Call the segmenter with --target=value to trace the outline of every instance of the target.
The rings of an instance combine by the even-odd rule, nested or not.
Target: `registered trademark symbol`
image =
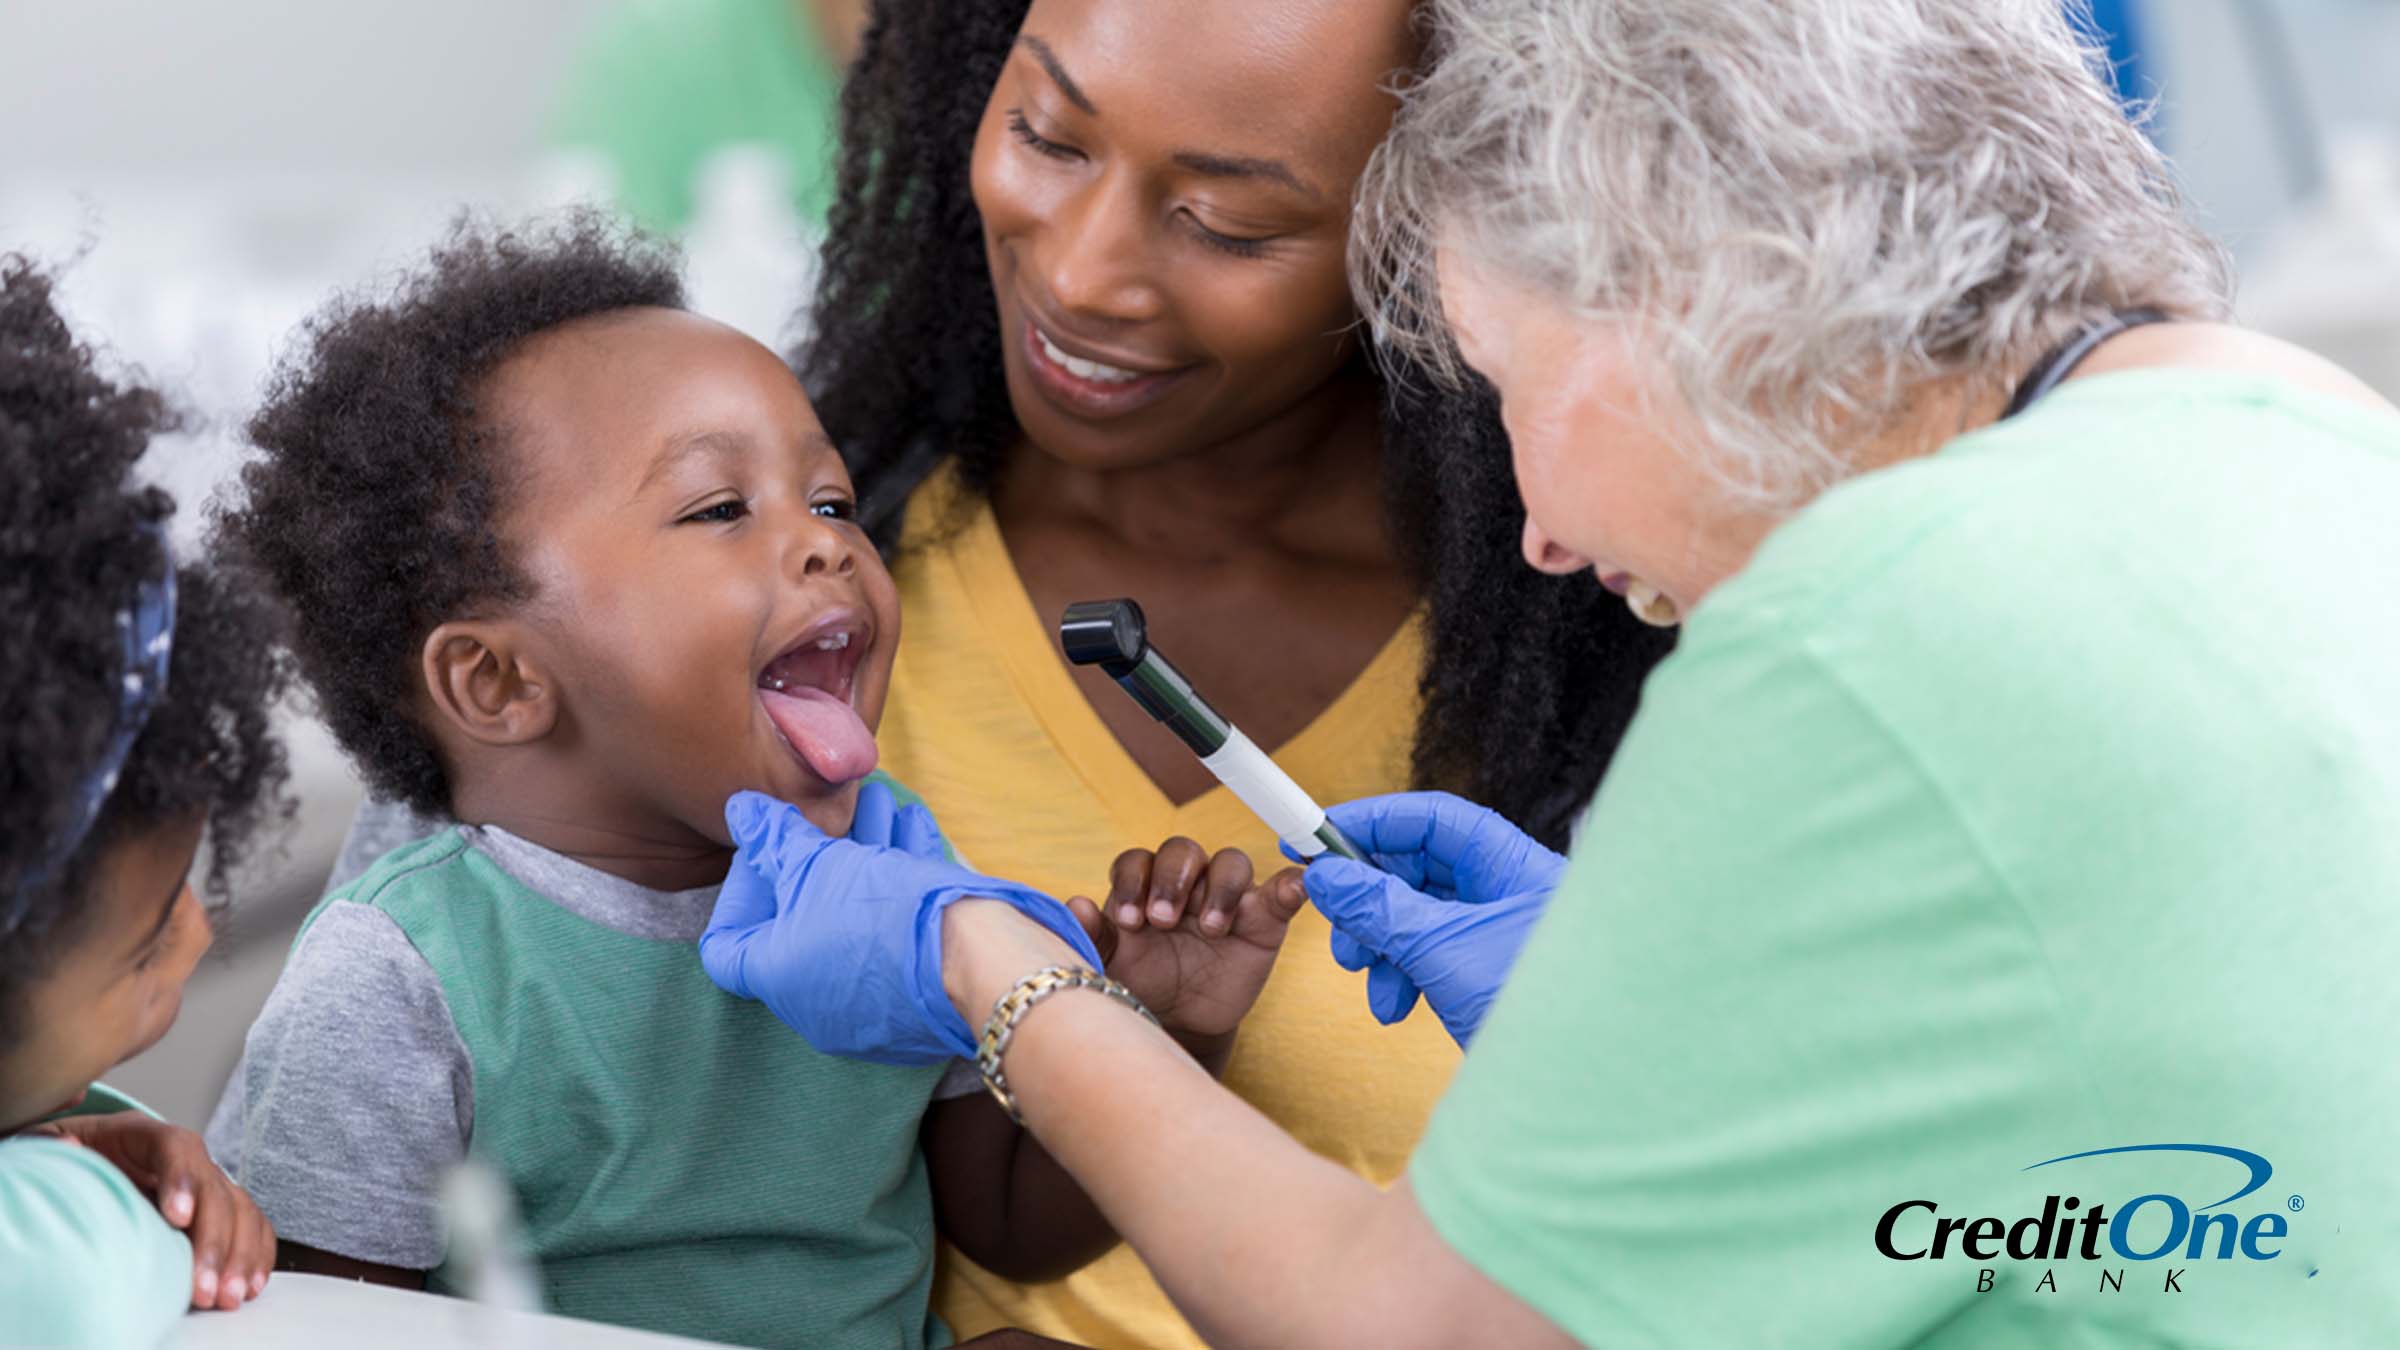
[[[2304,1207],[2303,1197],[2297,1194],[2293,1194],[2289,1198],[2287,1203],[2290,1210],[2296,1212],[2301,1211]]]

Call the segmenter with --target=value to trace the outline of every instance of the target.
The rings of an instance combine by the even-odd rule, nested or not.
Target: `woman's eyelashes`
[[[1188,211],[1183,214],[1195,236],[1205,245],[1235,257],[1256,258],[1265,255],[1274,237],[1249,237],[1228,235],[1207,227]]]
[[[1274,237],[1249,237],[1226,234],[1208,227],[1186,209],[1180,213],[1194,237],[1204,245],[1234,257],[1253,258],[1264,256]],[[1013,137],[1035,152],[1049,158],[1072,161],[1085,158],[1081,150],[1047,138],[1035,131],[1021,109],[1010,109],[1006,115],[1007,124]]]
[[[1006,115],[1008,127],[1014,137],[1036,153],[1055,159],[1069,160],[1081,158],[1081,152],[1071,147],[1045,138],[1033,129],[1020,109],[1010,109]]]

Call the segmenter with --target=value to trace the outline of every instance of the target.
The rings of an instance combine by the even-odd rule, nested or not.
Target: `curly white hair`
[[[1802,500],[1848,473],[1847,452],[1902,419],[1914,392],[1945,378],[2003,390],[2044,350],[2107,311],[2146,304],[2185,318],[2221,319],[2229,308],[2230,270],[2224,251],[2191,223],[2167,162],[2101,77],[2101,55],[2082,39],[2059,0],[1424,0],[1430,57],[1363,181],[1351,253],[1352,279],[1380,342],[1402,348],[1448,379],[1461,373],[1434,285],[1435,248],[1596,318],[1629,323],[1703,429],[1706,461],[1733,493],[1766,504]]]

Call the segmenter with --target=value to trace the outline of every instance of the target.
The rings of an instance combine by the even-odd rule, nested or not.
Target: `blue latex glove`
[[[1005,901],[1061,937],[1096,971],[1103,965],[1091,941],[1067,907],[1029,888],[974,873],[947,860],[931,816],[918,806],[893,810],[888,794],[874,804],[868,786],[850,838],[829,838],[788,804],[755,792],[736,793],[726,804],[726,819],[738,851],[699,947],[703,965],[713,982],[736,996],[757,999],[819,1051],[886,1064],[919,1065],[974,1056],[974,1034],[950,1003],[942,982],[941,915],[952,902],[969,896]]]
[[[901,807],[885,781],[870,781],[863,785],[856,803],[852,826],[847,838],[853,843],[895,848],[919,858],[948,862],[952,855],[929,809],[917,802]]]
[[[1493,811],[1449,794],[1422,792],[1366,798],[1329,809],[1330,820],[1374,859],[1375,867],[1327,854],[1310,863],[1303,879],[1311,899],[1333,925],[1332,954],[1345,969],[1367,969],[1370,1008],[1381,1022],[1393,1024],[1407,1016],[1422,993],[1462,1048],[1470,1041],[1565,868],[1565,858],[1545,848]]]

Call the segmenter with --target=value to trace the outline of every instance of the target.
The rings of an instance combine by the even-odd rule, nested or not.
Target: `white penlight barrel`
[[[1264,752],[1213,708],[1147,639],[1146,622],[1139,605],[1129,599],[1079,602],[1067,607],[1060,624],[1061,649],[1073,665],[1099,667],[1143,708],[1193,750],[1203,763],[1301,859],[1312,859],[1328,851],[1372,866],[1372,862],[1329,820],[1326,812]]]
[[[1326,812],[1273,760],[1236,727],[1215,753],[1202,757],[1202,763],[1302,859],[1313,858],[1329,849],[1327,841],[1320,836],[1329,829]]]

